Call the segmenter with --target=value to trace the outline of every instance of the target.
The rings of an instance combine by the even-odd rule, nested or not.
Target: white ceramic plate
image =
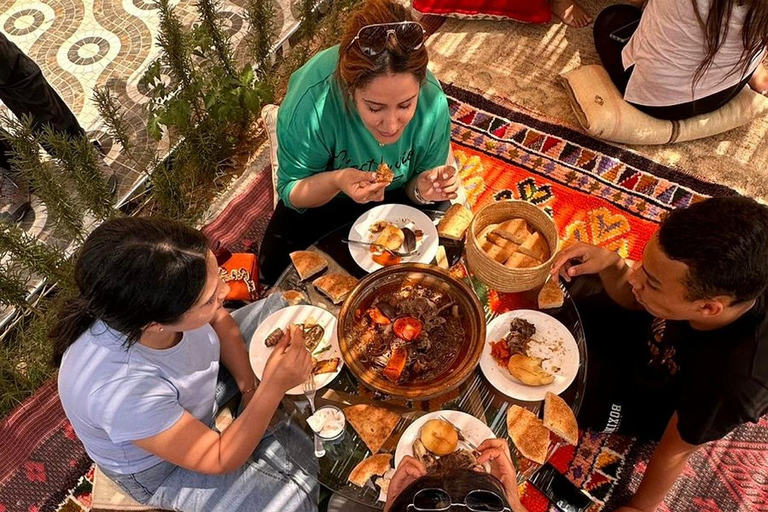
[[[405,455],[413,456],[413,451],[412,447],[415,440],[419,437],[421,427],[428,421],[432,419],[439,419],[439,416],[443,416],[457,427],[461,429],[466,439],[478,446],[487,439],[496,437],[490,428],[477,418],[465,412],[444,410],[445,411],[436,411],[425,415],[414,421],[405,431],[402,435],[397,445],[394,460],[394,468],[398,465]],[[470,449],[460,442],[458,447]]]
[[[543,400],[547,392],[559,394],[566,390],[576,377],[579,367],[579,353],[577,344],[571,332],[560,322],[550,315],[535,310],[514,310],[498,316],[489,323],[486,329],[486,342],[480,360],[481,371],[495,388],[507,396],[525,401],[534,401]],[[531,386],[524,384],[513,377],[506,368],[502,368],[491,355],[491,343],[505,337],[509,331],[510,324],[513,318],[522,318],[532,323],[536,328],[535,340],[541,340],[541,344],[531,341],[529,355],[545,359],[544,368],[549,370],[550,365],[559,368],[552,383],[544,386]]]
[[[313,352],[319,360],[323,360],[341,356],[337,339],[336,325],[337,321],[334,315],[328,311],[318,307],[307,305],[288,306],[274,313],[259,325],[251,341],[249,357],[251,365],[257,378],[261,381],[267,360],[273,349],[265,345],[265,339],[277,328],[285,329],[292,324],[304,323],[308,321],[320,325],[325,331],[323,338]],[[343,367],[343,358],[339,363],[336,372],[320,374],[314,376],[317,389],[328,385],[341,371]],[[288,391],[288,395],[303,395],[303,386],[300,385]],[[318,354],[319,351],[330,344],[331,348]]]
[[[402,258],[402,263],[430,263],[434,260],[439,242],[436,226],[428,216],[415,208],[406,205],[396,204],[383,204],[373,208],[359,217],[351,227],[348,239],[373,243],[378,235],[371,233],[369,229],[371,225],[378,221],[387,221],[401,228],[406,227],[423,231],[423,238],[417,241],[416,252],[410,256]],[[360,267],[370,273],[379,269],[383,266],[373,261],[369,246],[357,244],[348,244],[350,254]]]

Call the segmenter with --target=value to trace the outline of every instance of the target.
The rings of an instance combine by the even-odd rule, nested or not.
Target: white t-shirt
[[[90,457],[103,468],[119,474],[136,473],[162,462],[160,458],[136,446],[132,441],[147,438],[167,430],[180,419],[185,410],[207,425],[212,425],[215,405],[215,396],[220,354],[219,339],[210,325],[184,333],[180,342],[168,350],[155,350],[137,343],[127,351],[123,345],[125,336],[112,330],[100,321],[96,321],[64,354],[58,378],[59,394],[66,414]]]
[[[647,106],[667,106],[686,103],[703,98],[736,85],[744,79],[739,63],[743,50],[742,29],[746,12],[746,7],[736,6],[731,14],[727,38],[714,58],[711,66],[692,91],[692,85],[696,71],[706,55],[705,34],[697,19],[691,0],[649,0],[636,31],[621,53],[624,68],[635,67],[627,86],[624,99],[632,103]],[[706,21],[710,0],[699,0],[698,4],[702,19]],[[752,72],[762,60],[765,52],[763,51],[749,64],[748,73]]]

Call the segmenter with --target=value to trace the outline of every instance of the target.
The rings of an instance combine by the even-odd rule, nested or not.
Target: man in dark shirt
[[[768,411],[768,320],[766,296],[768,292],[768,208],[746,197],[712,198],[669,214],[644,250],[642,263],[631,267],[615,253],[581,242],[565,249],[556,258],[552,269],[568,281],[580,275],[571,285],[585,328],[589,352],[587,389],[579,424],[607,432],[625,433],[660,440],[636,495],[620,512],[654,512],[682,470],[689,456],[705,443],[721,438],[743,422],[755,422]]]

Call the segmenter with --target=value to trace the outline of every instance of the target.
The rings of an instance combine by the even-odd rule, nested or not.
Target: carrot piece
[[[383,376],[392,382],[396,382],[400,377],[404,369],[407,359],[407,351],[405,347],[401,346],[397,346],[393,350],[386,367],[382,372]]]
[[[368,310],[368,314],[372,321],[377,324],[382,325],[386,325],[391,323],[391,320],[382,313],[378,308],[374,306]]]

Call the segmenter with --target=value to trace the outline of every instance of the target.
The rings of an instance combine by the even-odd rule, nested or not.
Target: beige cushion
[[[279,107],[275,105],[269,104],[264,106],[261,112],[261,117],[264,123],[267,134],[270,147],[270,155],[273,191],[273,210],[279,201],[276,188],[277,184],[278,156],[277,157],[278,143],[276,132],[277,118]],[[466,192],[461,182],[457,191],[457,198],[451,202],[460,203],[468,207]],[[452,148],[450,148],[446,164],[456,166]]]
[[[261,113],[261,117],[264,123],[268,138],[270,149],[271,172],[273,188],[273,210],[276,206],[279,199],[276,188],[277,184],[277,180],[278,158],[277,154],[278,144],[276,130],[278,110],[278,106],[271,104],[263,106]]]
[[[140,504],[127,495],[122,489],[102,472],[97,465],[94,475],[92,498],[92,512],[129,511],[153,511],[157,509]]]
[[[768,111],[768,99],[746,87],[730,102],[719,110],[680,121],[669,121],[656,119],[640,111],[625,101],[611,80],[606,70],[600,65],[586,65],[561,75],[562,79],[578,121],[589,135],[604,140],[621,143],[642,145],[663,144],[693,140],[719,134],[747,123]]]
[[[92,495],[92,512],[147,511],[157,511],[158,509],[140,504],[134,500],[122,490],[119,486],[103,473],[97,465],[94,473],[94,477]],[[240,398],[236,396],[226,404],[221,407],[215,418],[215,425],[218,432],[222,432],[234,421],[233,408]]]

